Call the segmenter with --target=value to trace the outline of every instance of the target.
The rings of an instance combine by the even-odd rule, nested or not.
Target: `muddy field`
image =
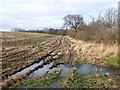
[[[47,36],[48,34],[35,33],[31,33],[17,32],[2,32],[2,38],[3,42],[6,41],[16,41],[26,39],[34,38],[38,37]]]
[[[75,41],[70,38],[66,36],[58,36],[45,34],[33,33],[31,33],[5,32],[1,34],[3,39],[2,42],[3,46],[2,47],[2,59],[1,57],[2,63],[2,86],[3,88],[10,87],[16,84],[17,83],[19,83],[19,85],[25,83],[25,80],[33,80],[39,82],[39,79],[35,79],[42,77],[46,80],[44,76],[48,74],[48,82],[49,80],[53,81],[58,79],[55,77],[59,77],[66,78],[62,76],[64,76],[69,75],[64,73],[69,73],[72,68],[74,67],[78,70],[77,71],[82,73],[85,72],[94,72],[95,76],[97,72],[97,74],[103,74],[107,76],[111,75],[119,78],[120,71],[119,73],[119,68],[111,68],[109,64],[103,58],[101,54],[96,51],[91,48],[95,47],[95,46],[91,44],[85,47],[82,47],[88,44],[82,43],[78,45]],[[114,82],[116,87],[119,87],[118,82],[116,82],[113,77],[112,79],[110,80]],[[62,88],[63,87],[67,87],[67,84],[60,84]],[[118,54],[113,50],[114,55],[112,54],[111,56],[115,56]],[[54,78],[49,77],[51,75],[55,76],[54,77]],[[116,60],[116,66],[119,66]],[[47,87],[43,85],[38,85],[38,86],[42,86]],[[108,52],[109,55],[112,52]],[[74,76],[74,73],[71,74]],[[68,80],[68,78],[65,79]],[[62,82],[65,83],[65,82],[66,81]],[[75,74],[77,73],[76,71]]]

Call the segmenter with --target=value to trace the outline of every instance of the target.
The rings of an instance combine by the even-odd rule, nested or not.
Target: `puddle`
[[[55,70],[58,70],[63,69],[60,74],[59,76],[65,76],[69,74],[70,71],[74,66],[78,72],[81,73],[87,73],[91,72],[95,73],[104,74],[108,73],[112,76],[117,76],[119,72],[115,72],[117,71],[110,68],[102,66],[96,65],[82,64],[83,65],[79,64],[75,65],[76,64],[72,65],[74,64],[61,64],[57,66],[59,67],[54,67],[51,69],[48,68],[52,65],[52,61],[50,64],[43,65],[45,66],[42,68],[40,68],[32,73],[28,76],[28,79],[34,79],[41,76],[45,73],[47,72],[50,73],[54,73]],[[18,72],[14,74],[9,77],[8,78],[21,75],[25,73],[29,70],[34,68],[35,67],[36,67],[44,62],[43,61],[42,59],[39,63],[36,63],[27,68],[24,69],[20,72]],[[52,53],[53,55],[53,52]]]
[[[114,72],[116,71],[110,68],[105,67],[97,65],[88,65],[90,64],[76,65],[68,64],[64,65],[66,64],[63,64],[59,65],[60,66],[54,68],[50,70],[49,69],[49,73],[53,73],[55,69],[56,70],[61,70],[59,69],[63,68],[62,73],[61,71],[60,76],[65,76],[69,74],[70,71],[74,66],[78,72],[81,73],[87,73],[91,72],[95,73],[104,74],[108,73],[113,76],[119,75],[118,74],[118,72]],[[97,71],[96,69],[97,67]]]
[[[66,64],[62,64],[57,67],[52,68],[54,69],[49,69],[49,68],[52,64],[52,62],[49,64],[43,66],[45,67],[41,68],[40,68],[29,75],[28,77],[29,81],[30,79],[34,79],[40,77],[41,76],[48,71],[50,71],[47,73],[52,73],[56,70],[60,70],[62,67],[63,69],[58,77],[59,79],[61,76],[65,76],[69,74],[70,71],[74,66],[78,72],[81,73],[89,73],[90,72],[102,74],[106,74],[108,72],[110,75],[115,76],[118,74],[115,72],[116,71],[110,68],[97,65],[91,65],[87,64],[79,65]],[[57,82],[51,83],[49,87],[52,88],[60,88],[61,84],[62,86],[62,81],[59,80],[55,81]],[[96,70],[97,67],[97,72]]]
[[[11,78],[12,77],[21,75],[25,73],[31,69],[34,69],[32,68],[36,67],[41,64],[44,63],[44,60],[42,60],[38,63],[36,63],[27,68],[26,68],[21,71],[9,76],[8,78]],[[43,69],[44,72],[46,68],[46,65],[43,65],[45,66],[41,69],[40,67],[41,71]],[[28,62],[34,61],[34,59],[27,61]],[[51,54],[55,53],[55,52],[54,50]],[[48,66],[51,65],[53,64],[48,64]],[[47,56],[50,57],[52,56]],[[34,73],[34,72],[33,71],[33,73]]]
[[[49,68],[52,64],[52,62],[49,64],[44,65],[44,67],[42,68],[40,68],[32,73],[27,77],[30,79],[34,79],[41,76],[48,71],[50,71],[47,73],[54,73],[55,70],[58,70],[63,69],[60,74],[60,76],[65,76],[69,74],[70,71],[74,66],[78,72],[81,73],[87,73],[91,72],[95,73],[104,74],[108,73],[112,76],[117,76],[118,74],[119,73],[114,70],[110,68],[97,65],[92,65],[86,64],[80,65],[66,64],[61,64],[57,66],[59,67],[54,67],[53,69],[49,69]],[[31,66],[27,68],[26,68],[20,72],[17,72],[16,74],[9,76],[12,77],[21,75],[25,73],[29,70],[33,68],[38,66],[39,65],[43,63],[43,60],[38,63],[36,63]]]
[[[42,68],[40,68],[32,73],[27,77],[30,79],[34,79],[41,76],[46,72],[49,71],[49,67],[52,65],[52,61],[50,64],[43,65],[45,66]]]
[[[24,69],[20,72],[18,72],[8,77],[9,78],[16,76],[17,76],[21,75],[25,73],[29,70],[34,68],[35,67],[36,67],[44,62],[43,61],[42,59],[39,63],[36,63],[27,68]]]
[[[113,70],[110,68],[105,67],[97,65],[88,65],[90,64],[76,65],[69,64],[65,65],[61,65],[61,66],[63,69],[63,70],[60,75],[63,76],[65,76],[69,73],[67,72],[71,72],[70,71],[74,66],[78,72],[81,73],[87,73],[91,72],[95,73],[104,74],[108,73],[113,76],[116,76],[117,74],[118,73],[114,71],[116,70]],[[97,69],[97,70],[96,71],[96,69]]]
[[[79,65],[66,64],[62,64],[57,67],[52,68],[54,69],[49,69],[49,68],[52,64],[52,62],[49,64],[43,66],[45,67],[41,68],[40,68],[32,73],[27,77],[30,79],[34,79],[41,76],[46,72],[49,71],[48,73],[54,73],[55,70],[60,70],[62,67],[63,69],[60,74],[60,76],[65,76],[69,74],[70,71],[74,66],[78,72],[81,73],[89,73],[90,72],[102,74],[106,74],[108,72],[110,75],[115,76],[117,75],[117,71],[116,73],[115,70],[113,70],[110,68],[105,67],[97,65],[91,65],[87,64]],[[97,69],[99,71],[96,71],[96,67]]]
[[[112,76],[117,76],[119,72],[117,72],[114,70],[110,68],[102,66],[96,65],[82,64],[84,65],[76,65],[68,64],[64,65],[62,64],[60,65],[56,68],[54,68],[50,70],[49,69],[49,73],[53,73],[55,69],[56,70],[60,70],[62,67],[63,69],[60,74],[59,77],[61,76],[65,76],[69,74],[70,71],[74,66],[78,72],[81,73],[89,73],[90,72],[102,74],[106,74],[107,72]],[[51,88],[60,88],[62,84],[62,81],[58,80],[57,81],[51,84],[50,87]],[[84,88],[83,86],[82,88]]]

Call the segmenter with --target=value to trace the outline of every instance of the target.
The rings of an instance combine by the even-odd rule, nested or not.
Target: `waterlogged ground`
[[[97,74],[91,73],[86,74],[77,72],[75,68],[74,67],[71,71],[69,76],[65,77],[65,79],[64,79],[61,87],[64,88],[119,88],[120,83],[116,83],[118,82],[114,81],[118,79],[116,77],[112,77],[108,75]]]
[[[118,78],[107,75],[99,74],[95,74],[91,72],[87,73],[88,74],[83,73],[79,73],[74,66],[69,73],[68,75],[64,76],[60,76],[61,71],[62,70],[56,71],[53,73],[46,73],[42,76],[38,78],[30,80],[26,80],[22,82],[17,83],[10,87],[11,88],[120,88],[119,84],[120,86],[120,83],[118,81],[119,79]]]
[[[57,88],[59,87],[64,88],[98,88],[102,87],[111,88],[119,88],[120,76],[120,70],[117,56],[113,57],[107,56],[107,58],[103,58],[98,55],[97,53],[89,51],[84,48],[82,48],[82,44],[81,43],[80,47],[75,43],[71,41],[68,37],[63,36],[47,35],[27,33],[19,33],[15,32],[20,36],[18,38],[11,33],[9,34],[12,35],[9,40],[7,40],[6,33],[2,36],[5,36],[3,41],[2,54],[2,77],[3,81],[2,84],[3,88],[27,88],[42,88],[46,87]]]

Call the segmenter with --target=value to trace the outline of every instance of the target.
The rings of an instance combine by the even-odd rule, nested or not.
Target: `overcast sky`
[[[99,13],[100,11],[104,10],[109,7],[115,7],[117,8],[119,0],[0,0],[0,30],[9,30],[13,28],[17,28],[32,29],[50,28],[61,28],[63,24],[63,17],[69,14],[79,14],[83,16],[86,22],[90,22],[90,15],[94,16],[95,18]]]

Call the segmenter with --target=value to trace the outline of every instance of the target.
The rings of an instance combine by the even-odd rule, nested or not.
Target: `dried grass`
[[[109,55],[114,56],[118,55],[118,44],[110,45],[106,45],[102,43],[99,44],[94,42],[95,43],[91,42],[86,42],[81,40],[77,40],[72,38],[68,36],[66,37],[70,39],[68,40],[70,40],[76,44],[76,47],[75,48],[78,52],[79,54],[80,50],[83,50],[87,52],[93,53],[97,53],[98,56],[102,57],[111,56]]]

